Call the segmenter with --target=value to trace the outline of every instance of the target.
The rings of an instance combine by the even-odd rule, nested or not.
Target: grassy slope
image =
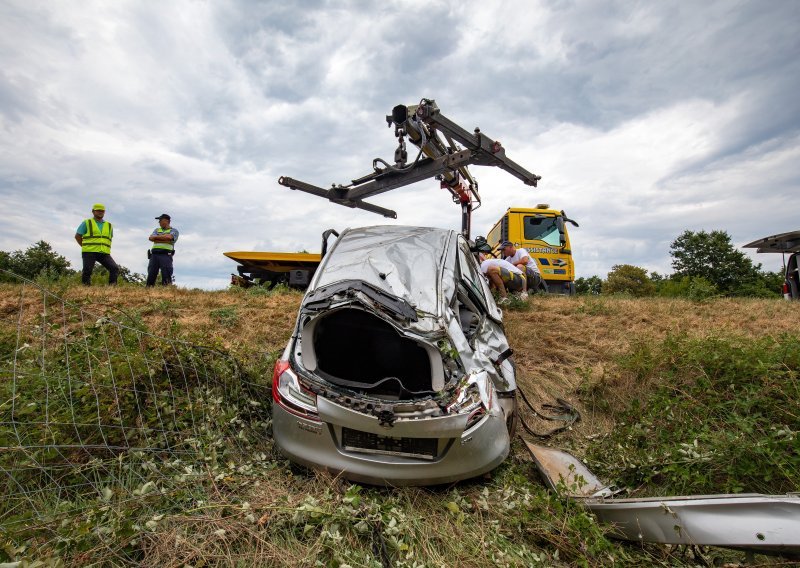
[[[591,408],[582,407],[577,395],[578,388],[584,383],[612,382],[616,388],[609,394],[614,409],[625,404],[638,394],[634,379],[620,369],[618,359],[640,343],[657,344],[670,335],[681,334],[697,338],[734,334],[749,338],[774,337],[798,331],[798,308],[796,304],[771,300],[747,299],[721,299],[706,303],[667,299],[629,299],[613,297],[534,297],[529,311],[511,311],[506,314],[506,328],[520,373],[518,381],[524,389],[544,399],[563,396],[583,410],[584,421],[576,430],[576,434],[595,434],[606,431],[612,426],[608,414],[594,415]]]
[[[609,541],[583,512],[548,495],[538,483],[518,441],[511,458],[489,478],[441,488],[390,490],[353,487],[325,476],[299,473],[277,458],[269,476],[230,489],[258,518],[229,508],[175,516],[137,543],[142,564],[177,565],[202,559],[213,565],[256,561],[279,565],[380,565],[381,557],[406,566],[582,565],[621,565],[683,564],[682,560],[657,547],[640,548]],[[583,422],[551,442],[581,455],[598,451],[596,440],[611,434],[632,402],[650,395],[658,380],[642,381],[642,373],[624,362],[642,345],[659,345],[675,334],[702,342],[705,338],[735,336],[748,341],[797,331],[797,305],[771,300],[718,300],[707,303],[654,299],[533,297],[527,309],[507,311],[506,326],[518,366],[518,382],[532,400],[549,401],[558,396],[571,401],[583,412]],[[127,287],[86,289],[74,287],[62,291],[68,301],[90,305],[116,319],[128,317],[143,321],[153,332],[226,347],[249,368],[268,375],[270,361],[283,348],[294,323],[300,294],[266,294],[255,291],[208,292]],[[10,314],[20,304],[17,289],[3,285],[0,289],[0,315]],[[535,427],[548,427],[527,419]],[[795,469],[787,473],[797,481]]]

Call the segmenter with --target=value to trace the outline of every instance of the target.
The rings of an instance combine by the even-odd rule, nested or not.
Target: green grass
[[[20,432],[0,423],[0,446],[66,444],[78,433],[84,442],[124,444],[113,428],[100,433],[96,422],[114,426],[116,417],[139,416],[140,426],[126,443],[164,447],[164,451],[62,455],[47,449],[0,453],[0,562],[41,562],[45,565],[343,566],[695,566],[705,562],[741,560],[741,552],[703,551],[619,542],[584,509],[545,490],[517,439],[510,458],[490,475],[462,483],[432,488],[374,488],[295,468],[275,452],[272,444],[269,388],[272,364],[285,337],[266,342],[263,335],[295,315],[297,292],[285,290],[284,304],[270,294],[240,290],[191,296],[184,304],[173,304],[172,296],[143,302],[106,313],[129,326],[121,331],[101,318],[82,327],[77,316],[40,326],[38,307],[25,308],[32,324],[19,339],[30,346],[16,354],[17,378],[25,383],[13,393],[8,379],[17,344],[17,317],[10,308],[0,320],[0,422],[5,422],[13,394],[16,420],[33,424],[47,399],[49,426]],[[707,335],[674,334],[661,339],[642,337],[621,345],[614,365],[592,375],[593,359],[558,360],[581,378],[579,392],[585,409],[607,416],[616,425],[604,435],[576,430],[558,436],[551,445],[584,448],[592,470],[608,481],[638,489],[638,495],[756,491],[774,493],[799,490],[800,342],[796,335],[742,336],[718,333]],[[540,321],[579,316],[583,333],[598,337],[611,333],[610,323],[628,327],[627,309],[638,312],[664,305],[647,299],[629,307],[607,298],[571,299],[535,297],[508,309],[529,321],[527,309]],[[528,341],[537,346],[535,366],[571,348],[568,341],[545,342],[538,334]],[[182,321],[160,324],[172,340],[143,337],[148,318],[163,318]],[[4,467],[41,466],[12,480]],[[148,386],[136,395],[124,389],[134,383]],[[7,498],[21,488],[28,493],[24,501]],[[258,332],[244,336],[256,316]],[[189,428],[190,411],[201,428]],[[223,296],[232,302],[203,303]],[[90,490],[75,488],[89,479]]]
[[[158,540],[176,534],[192,535],[206,558],[222,554],[230,564],[247,560],[285,566],[555,566],[603,566],[613,563],[650,566],[665,555],[656,549],[631,551],[627,546],[606,538],[605,531],[580,506],[560,500],[531,479],[527,463],[509,462],[497,470],[491,479],[434,488],[383,489],[348,484],[323,475],[292,473],[280,466],[271,474],[289,479],[278,493],[275,487],[255,488],[247,497],[247,506],[230,507],[202,523],[193,515],[172,518],[163,535],[151,535],[159,564],[178,565],[188,560],[185,552],[164,545]]]
[[[675,334],[659,344],[638,341],[621,359],[620,366],[635,390],[628,405],[617,413],[617,426],[607,437],[597,440],[589,449],[587,457],[593,467],[619,484],[654,495],[755,492],[779,494],[800,490],[800,337],[791,335],[752,339],[733,335],[698,338]],[[618,384],[604,386],[609,389],[618,388]]]
[[[238,322],[239,318],[236,307],[224,307],[222,308],[216,309],[209,312],[210,317],[217,323],[222,326],[229,327],[235,326]]]

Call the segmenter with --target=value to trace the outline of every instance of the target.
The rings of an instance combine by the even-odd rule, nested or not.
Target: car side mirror
[[[474,253],[485,253],[487,254],[492,252],[492,247],[488,243],[485,238],[481,236],[477,236],[474,241],[475,242],[470,244],[470,251]]]

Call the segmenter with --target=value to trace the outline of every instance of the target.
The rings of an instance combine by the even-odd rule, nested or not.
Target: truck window
[[[507,215],[497,223],[487,235],[487,242],[493,247],[495,246],[508,237],[504,235],[502,230],[503,225],[507,225]]]
[[[523,232],[524,240],[528,241],[537,240],[543,241],[549,245],[554,246],[560,246],[560,236],[555,216],[525,216],[523,222]]]

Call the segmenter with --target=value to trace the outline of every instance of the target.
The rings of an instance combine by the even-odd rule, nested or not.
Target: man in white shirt
[[[525,273],[526,286],[520,295],[522,299],[527,299],[527,289],[529,288],[536,291],[541,281],[541,275],[535,260],[531,258],[527,250],[523,248],[517,248],[511,241],[504,241],[499,247],[504,259],[512,264]]]
[[[521,270],[506,260],[498,259],[489,259],[481,261],[481,271],[486,275],[490,282],[492,288],[497,289],[500,296],[499,304],[503,304],[508,301],[507,296],[507,290],[516,291],[524,291],[525,287],[525,275]]]

